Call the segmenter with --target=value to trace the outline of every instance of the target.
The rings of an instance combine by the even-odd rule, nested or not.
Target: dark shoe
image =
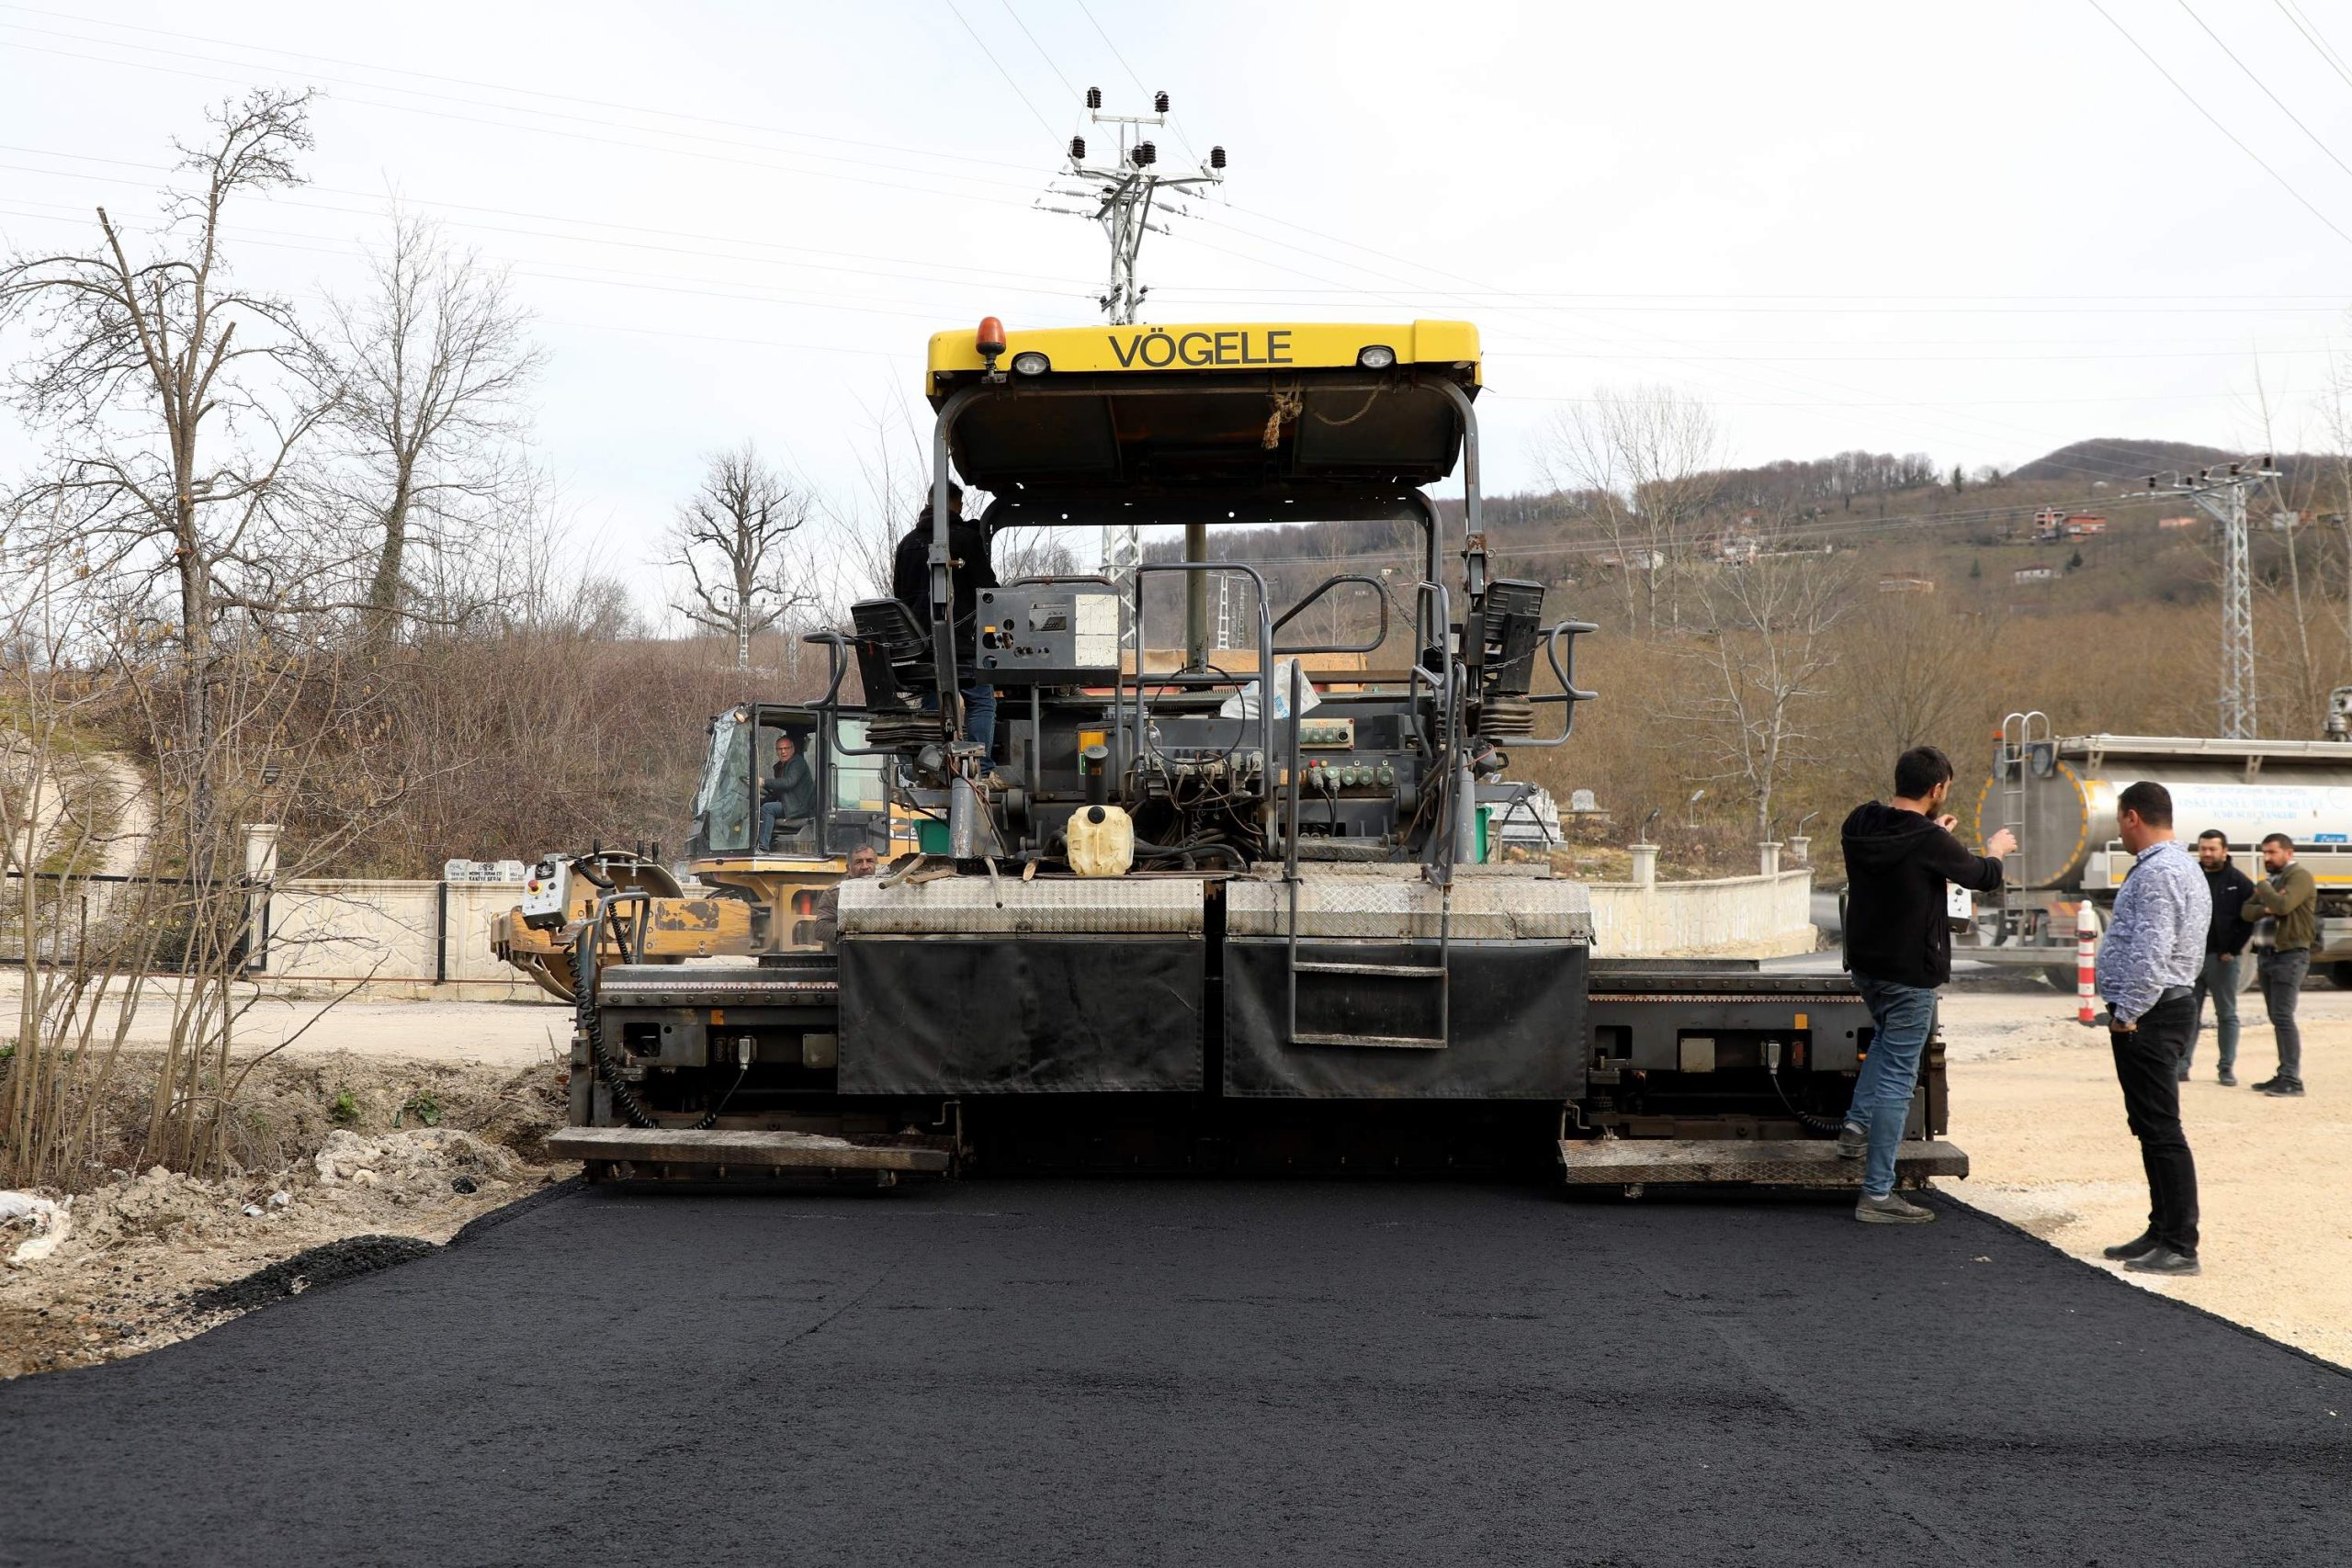
[[[1859,1159],[1866,1156],[1868,1146],[1868,1134],[1866,1130],[1849,1122],[1841,1125],[1838,1137],[1837,1154],[1839,1158]]]
[[[2201,1273],[2201,1266],[2194,1255],[2183,1254],[2160,1245],[2143,1256],[2126,1259],[2123,1266],[2128,1270],[2165,1275],[2191,1276]]]
[[[1861,1195],[1857,1203],[1854,1215],[1859,1222],[1875,1224],[1922,1224],[1934,1222],[1936,1215],[1932,1210],[1911,1203],[1891,1192],[1883,1196]]]
[[[2122,1261],[2143,1257],[2160,1248],[2162,1244],[2153,1232],[2143,1232],[2141,1235],[2125,1243],[2102,1248],[2102,1256],[2111,1260]]]
[[[2220,1071],[2218,1077],[2219,1084],[2223,1087],[2237,1087],[2238,1080],[2233,1073],[2225,1068]]]
[[[2279,1080],[2275,1076],[2273,1078],[2258,1082],[2251,1086],[2254,1092],[2260,1093],[2265,1093],[2270,1090]]]
[[[2305,1094],[2305,1089],[2299,1081],[2275,1078],[2265,1084],[2256,1086],[2257,1092],[2275,1098],[2301,1097]]]
[[[2189,1081],[2190,1076],[2189,1068],[2183,1066],[2177,1071],[2177,1080],[2180,1082]]]

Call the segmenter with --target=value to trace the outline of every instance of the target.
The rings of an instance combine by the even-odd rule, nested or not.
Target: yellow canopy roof
[[[1385,347],[1399,366],[1444,367],[1476,383],[1481,355],[1476,327],[1462,321],[1422,321],[1401,323],[1264,322],[1111,326],[1009,331],[999,368],[1011,368],[1013,357],[1027,353],[1043,354],[1051,374],[1356,369],[1365,348]],[[938,332],[930,339],[928,391],[941,397],[962,374],[984,369],[974,327]]]

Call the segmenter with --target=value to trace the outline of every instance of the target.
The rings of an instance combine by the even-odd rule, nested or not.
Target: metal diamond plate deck
[[[841,883],[840,928],[843,936],[952,934],[1185,934],[1201,932],[1204,925],[1203,880],[1183,877],[1044,878],[1025,883],[1010,874],[993,880],[982,874],[888,887],[873,878]]]
[[[1441,891],[1424,880],[1390,875],[1329,874],[1320,866],[1302,874],[1298,895],[1298,931],[1301,937],[1368,940],[1435,939],[1441,932]],[[1528,940],[1589,942],[1592,931],[1588,890],[1582,883],[1563,879],[1513,876],[1459,880],[1452,894],[1450,935],[1460,940]],[[1238,936],[1281,936],[1288,933],[1289,890],[1282,881],[1237,880],[1227,884],[1227,931]]]

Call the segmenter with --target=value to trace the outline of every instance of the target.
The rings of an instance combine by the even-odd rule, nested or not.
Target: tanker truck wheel
[[[2067,995],[2074,995],[2077,990],[2078,978],[2075,964],[2070,964],[2062,965],[2053,964],[2044,966],[2042,972],[2053,988]]]
[[[2352,962],[2338,961],[2329,965],[2329,978],[2337,988],[2352,990]]]

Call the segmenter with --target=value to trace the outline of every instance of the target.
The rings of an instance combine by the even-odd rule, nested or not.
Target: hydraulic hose
[[[1136,837],[1132,840],[1138,858],[1155,859],[1201,855],[1222,855],[1228,859],[1233,870],[1246,870],[1246,862],[1238,849],[1231,845],[1220,842],[1167,845],[1159,844]]]
[[[1799,1110],[1789,1096],[1779,1077],[1781,1043],[1777,1039],[1765,1042],[1765,1056],[1768,1075],[1779,1097],[1793,1117],[1803,1125],[1814,1131],[1834,1135],[1842,1130],[1842,1121],[1838,1118],[1825,1118]]]
[[[594,998],[596,953],[605,927],[609,897],[598,899],[594,912],[577,941],[575,951],[575,1025],[588,1043],[600,1076],[606,1084],[613,1100],[632,1126],[648,1130],[659,1124],[644,1108],[608,1051]]]

